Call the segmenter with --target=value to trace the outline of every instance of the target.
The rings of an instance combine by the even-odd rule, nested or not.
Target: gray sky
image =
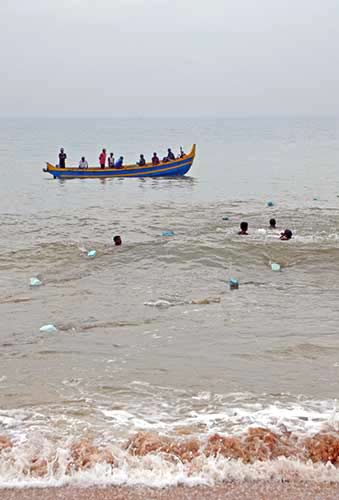
[[[82,0],[0,0],[0,114],[49,115],[156,115],[225,114],[229,115],[301,113],[324,114],[339,114],[339,0]]]

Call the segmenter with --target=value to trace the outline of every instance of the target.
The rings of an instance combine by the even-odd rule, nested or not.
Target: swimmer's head
[[[239,234],[247,234],[248,227],[248,223],[246,222],[241,222],[240,225],[240,230]]]
[[[290,240],[292,238],[293,234],[291,230],[288,229],[284,229],[286,230],[282,233],[281,234],[280,239],[283,240]]]
[[[121,237],[118,235],[116,236],[114,236],[113,240],[116,246],[120,246],[122,243]]]
[[[276,227],[276,220],[273,218],[271,218],[269,222],[270,226],[270,228],[275,229]]]

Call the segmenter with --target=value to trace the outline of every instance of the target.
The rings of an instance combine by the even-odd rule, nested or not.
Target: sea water
[[[338,311],[339,288],[338,211],[339,120],[334,118],[283,118],[117,120],[101,119],[0,119],[0,203],[1,225],[0,252],[0,486],[49,485],[74,483],[171,485],[208,483],[229,479],[298,477],[302,479],[339,480],[339,473],[333,464],[326,465],[329,434],[337,440],[339,420],[337,408],[339,364]],[[141,152],[149,160],[154,150],[162,157],[170,146],[177,153],[181,144],[187,152],[197,142],[197,158],[186,178],[87,180],[58,181],[42,172],[45,160],[56,164],[58,147],[65,147],[69,164],[77,164],[82,154],[94,165],[102,148],[135,163]],[[58,324],[58,331],[51,336],[39,332],[41,324]],[[29,288],[29,277],[39,275],[44,277],[44,287]],[[279,231],[291,228],[294,238],[287,242],[279,241]],[[242,220],[249,222],[249,236],[236,235]],[[229,289],[229,280],[235,276],[242,285],[235,293]],[[96,248],[97,259],[85,259],[83,249]],[[114,248],[111,236],[120,233],[124,245]],[[279,262],[284,272],[272,273],[271,262]],[[271,216],[277,220],[277,232],[268,229]],[[176,238],[160,237],[170,227]],[[268,207],[266,200],[274,200],[274,207]],[[322,456],[316,455],[319,448],[326,450]],[[168,307],[147,307],[162,304]]]

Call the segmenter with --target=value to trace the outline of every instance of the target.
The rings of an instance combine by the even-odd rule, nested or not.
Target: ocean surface
[[[339,118],[280,117],[275,118],[115,119],[0,119],[0,319],[0,486],[87,484],[140,484],[156,486],[183,484],[211,484],[228,479],[293,478],[339,481],[339,417],[336,400],[339,394],[339,249],[338,245],[339,201]],[[82,154],[94,165],[103,146],[132,163],[143,153],[149,159],[154,150],[162,157],[168,148],[190,150],[192,143],[197,143],[197,156],[189,175],[183,178],[87,180],[57,181],[42,171],[45,161],[56,162],[59,147],[64,146],[70,163],[77,164]],[[242,220],[249,222],[249,236],[241,237],[236,234]],[[292,241],[279,242],[279,230],[292,229]],[[39,332],[41,326],[52,323],[58,331],[50,333]],[[111,238],[119,233],[124,245],[114,248]],[[239,279],[239,290],[229,290],[229,278]],[[277,218],[277,232],[267,229],[270,217]],[[40,277],[41,287],[29,287],[32,277]],[[271,263],[280,263],[282,272],[272,272]],[[94,248],[98,254],[92,260],[86,253]],[[161,236],[164,231],[174,231],[173,237]]]

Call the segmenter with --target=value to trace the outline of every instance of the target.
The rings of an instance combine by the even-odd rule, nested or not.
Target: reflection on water
[[[193,186],[198,183],[198,179],[188,176],[183,176],[181,177],[165,177],[143,178],[139,179],[140,184],[139,185],[140,188],[149,188],[149,185],[153,189],[158,189],[164,190],[181,188],[186,190],[193,189]]]

